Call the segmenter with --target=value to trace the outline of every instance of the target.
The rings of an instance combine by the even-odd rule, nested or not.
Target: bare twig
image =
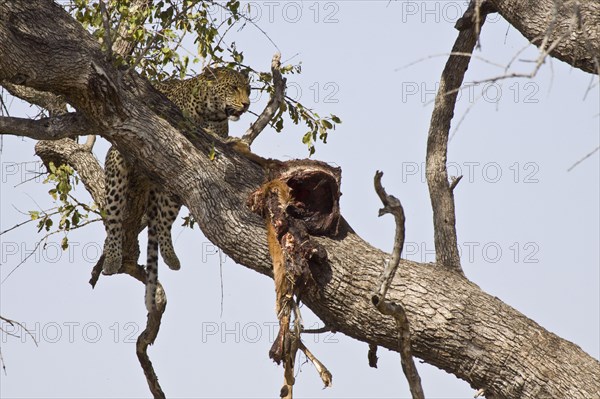
[[[440,53],[438,54],[434,54],[424,57],[418,59],[402,66],[395,68],[393,72],[397,72],[423,62],[430,59],[441,57],[447,57],[451,55],[463,56],[473,58],[493,66],[503,69],[505,68],[505,66],[492,61],[482,57],[474,55],[470,53]],[[528,48],[529,46],[525,47]]]
[[[281,53],[276,53],[272,59],[271,68],[273,79],[274,91],[267,105],[261,114],[257,119],[250,127],[242,137],[241,141],[250,146],[253,142],[269,123],[283,102],[286,84],[286,79],[282,77],[280,70],[281,62]]]
[[[141,60],[155,44],[159,37],[164,36],[165,29],[161,29],[163,30],[157,32],[153,32],[153,37],[143,50],[139,52],[135,60],[131,63],[130,68],[135,68],[139,64]],[[197,3],[193,2],[189,2],[181,9],[174,13],[168,21],[163,23],[163,26],[170,26],[182,15],[184,15]],[[142,29],[146,30],[143,23],[139,25]],[[146,3],[144,0],[140,3]],[[147,5],[142,5],[143,7],[147,7]],[[133,51],[133,48],[130,50]]]
[[[24,325],[19,322],[6,318],[0,315],[0,320],[4,321],[14,327],[16,325],[20,327],[22,331],[23,331],[32,338],[36,346],[38,346],[38,343],[35,337]],[[0,348],[0,364],[5,375],[7,375],[5,362]],[[0,331],[10,336],[17,337],[17,335],[11,332],[6,331],[4,328],[0,327]]]
[[[8,319],[2,316],[0,316],[0,320],[2,320],[8,323],[12,326],[16,325],[22,329],[25,333],[31,337],[36,346],[38,346],[38,343],[35,336],[21,323],[11,319]],[[4,331],[4,330],[0,328],[0,330]]]
[[[328,332],[334,332],[334,331],[330,326],[326,325],[323,325],[325,326],[319,328],[313,329],[302,329],[301,333],[304,334],[320,334]]]
[[[437,93],[428,136],[426,162],[426,174],[433,211],[434,227],[434,237],[437,263],[464,276],[460,263],[455,224],[456,217],[453,193],[448,180],[448,174],[446,164],[449,133],[457,97],[457,92],[462,83],[471,58],[463,56],[456,56],[450,55],[441,77],[439,89]],[[464,15],[457,23],[457,29],[461,30],[450,53],[471,53],[476,45],[479,30],[490,10],[486,6],[481,9],[479,21],[473,21],[473,15],[476,2],[472,1]]]
[[[24,225],[34,221],[34,219],[30,219],[24,221],[16,224],[12,227],[0,232],[0,235],[2,235],[11,231]],[[58,213],[57,211],[56,213]]]
[[[250,18],[243,13],[241,13],[237,15],[244,20],[249,23],[262,33],[271,43],[278,51],[280,51],[278,46],[277,45],[271,38],[267,33],[266,31],[261,28],[259,24],[251,18]],[[210,4],[217,6],[223,9],[224,11],[229,12],[229,8],[221,2],[210,0]],[[245,24],[241,27],[245,26]]]
[[[567,169],[567,173],[571,171],[581,163],[585,160],[593,155],[600,150],[600,146],[597,147],[589,153],[580,159]]]
[[[399,349],[403,371],[407,379],[411,393],[413,399],[424,399],[424,395],[419,374],[414,363],[412,354],[409,322],[404,309],[402,305],[385,301],[385,296],[398,267],[405,239],[405,220],[404,211],[400,201],[393,196],[387,194],[380,182],[384,172],[377,171],[374,180],[375,189],[384,206],[379,212],[379,216],[390,213],[394,216],[396,224],[395,240],[391,259],[386,265],[380,279],[380,285],[377,292],[373,294],[371,299],[373,304],[382,314],[394,317],[398,331]],[[376,348],[371,345],[369,349],[369,362],[372,367],[376,367]]]
[[[37,250],[41,244],[48,236],[47,234],[46,236],[37,242],[33,250],[11,270],[8,274],[0,283],[1,286],[19,267],[25,263],[26,263],[29,258],[33,255],[34,255]]]
[[[2,353],[1,348],[0,351],[0,365],[1,365],[5,376],[7,375],[6,368],[6,367]]]
[[[12,269],[8,274],[0,283],[1,286],[21,265],[25,264],[30,257],[37,251],[42,242],[46,241],[50,236],[64,232],[61,230],[57,230],[51,232],[47,234],[37,242],[33,250]],[[76,226],[71,226],[70,229],[72,231],[86,226],[90,224],[102,220],[98,218],[99,219],[93,219],[85,222]],[[53,213],[55,214],[59,212]]]

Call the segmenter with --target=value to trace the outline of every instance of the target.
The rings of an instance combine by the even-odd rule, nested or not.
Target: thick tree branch
[[[456,221],[453,188],[449,182],[446,165],[449,134],[458,92],[471,59],[470,55],[475,47],[478,39],[478,33],[485,20],[487,9],[482,9],[480,13],[474,11],[477,1],[472,1],[464,16],[457,23],[457,27],[460,31],[442,74],[432,114],[428,136],[426,160],[426,174],[433,211],[434,233],[434,239],[437,263],[463,275],[458,248],[456,229]]]
[[[178,111],[136,74],[121,74],[106,63],[94,40],[56,4],[42,0],[0,2],[0,52],[11,57],[0,57],[0,78],[61,95],[93,124],[106,128],[104,135],[118,146],[120,151],[136,161],[151,178],[179,195],[191,211],[205,235],[235,261],[263,274],[272,275],[267,246],[263,219],[249,212],[245,205],[248,195],[264,183],[264,173],[261,167],[201,131],[193,130]],[[600,363],[573,344],[556,336],[459,275],[444,268],[402,260],[388,292],[390,301],[402,303],[411,322],[413,350],[416,356],[467,381],[476,389],[484,388],[488,397],[535,399],[543,397],[585,399],[598,396],[600,389]],[[372,311],[370,295],[380,276],[382,259],[389,256],[359,238],[346,223],[342,222],[336,238],[314,238],[327,249],[329,262],[316,272],[321,296],[308,295],[302,299],[325,323],[337,331],[368,343],[380,345],[395,351],[399,349],[394,320]],[[208,156],[213,144],[218,156],[212,160]]]
[[[496,10],[529,41],[539,47],[542,52],[547,51],[551,45],[552,49],[548,54],[582,70],[594,74],[600,74],[600,2],[593,0],[569,0],[565,1],[547,0],[539,0],[534,3],[523,0],[489,0]]]
[[[62,138],[73,137],[93,133],[93,127],[86,120],[84,115],[77,113],[70,113],[63,115],[35,120],[26,118],[6,117],[0,117],[0,135],[14,135],[27,137],[38,140],[57,140]]]

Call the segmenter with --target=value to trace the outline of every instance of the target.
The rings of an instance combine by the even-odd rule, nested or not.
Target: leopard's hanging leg
[[[177,198],[164,191],[155,190],[156,202],[158,205],[158,223],[156,224],[156,228],[160,250],[162,257],[165,262],[171,269],[176,270],[180,269],[180,262],[174,250],[171,235],[171,228],[178,215],[181,205]]]
[[[104,274],[113,274],[118,272],[122,264],[123,228],[122,224],[126,206],[127,192],[129,181],[129,165],[123,156],[112,146],[108,151],[105,163],[105,188],[106,202],[105,211],[106,215],[104,220],[107,234],[105,241],[103,250],[104,256],[103,270]]]

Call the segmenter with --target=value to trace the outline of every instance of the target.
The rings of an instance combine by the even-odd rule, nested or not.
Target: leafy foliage
[[[244,63],[244,53],[237,49],[235,42],[228,43],[226,39],[227,33],[236,26],[240,30],[251,24],[256,24],[243,11],[239,0],[230,0],[226,2],[189,0],[163,0],[155,2],[147,0],[105,0],[105,15],[99,1],[74,0],[67,8],[102,44],[107,52],[111,50],[107,46],[118,43],[129,51],[124,54],[112,54],[118,64],[134,68],[147,79],[160,81],[170,78],[183,78],[191,73],[190,69],[200,63],[204,65],[219,64],[246,69],[253,73],[260,85],[257,89],[270,95],[274,91],[271,73],[259,73]],[[294,124],[304,123],[308,128],[301,141],[307,145],[310,155],[315,153],[315,143],[319,140],[326,144],[328,134],[342,120],[334,114],[323,118],[315,111],[286,96],[285,102],[271,122],[271,126],[280,133],[284,128],[286,114]],[[181,46],[186,35],[193,35],[198,54],[185,54],[186,49]],[[282,65],[281,74],[301,73],[301,65]],[[104,29],[109,26],[109,33]]]
[[[48,211],[29,211],[31,220],[38,220],[37,227],[39,233],[43,230],[50,232],[54,225],[53,216],[59,216],[58,227],[51,234],[63,231],[65,235],[62,240],[61,246],[64,250],[68,248],[68,239],[66,233],[71,230],[83,226],[89,222],[89,214],[92,212],[100,215],[96,205],[89,206],[78,201],[71,195],[72,190],[79,180],[72,167],[65,165],[61,165],[57,168],[54,163],[50,162],[48,166],[49,170],[48,176],[43,183],[46,184],[50,183],[55,186],[47,192],[55,201],[60,202],[58,206]]]
[[[224,64],[229,67],[247,69],[255,78],[256,90],[272,95],[274,91],[273,78],[271,72],[259,72],[244,63],[244,54],[237,47],[235,42],[227,43],[226,34],[235,27],[242,29],[253,22],[243,11],[239,0],[230,0],[226,2],[189,0],[163,0],[155,2],[147,0],[104,0],[104,8],[99,1],[74,0],[67,8],[77,20],[97,38],[107,52],[111,54],[118,65],[135,69],[148,79],[161,81],[172,78],[183,78],[194,73],[192,67],[200,65]],[[307,147],[310,155],[315,154],[315,142],[320,141],[326,143],[328,135],[342,121],[334,114],[322,118],[316,111],[306,107],[298,101],[286,96],[279,110],[270,123],[277,132],[282,132],[288,118],[294,124],[305,124],[308,129],[301,139]],[[197,54],[187,54],[181,43],[187,35],[193,35]],[[293,65],[289,64],[280,68],[282,75],[301,73],[301,64]],[[63,204],[61,211],[64,216],[71,213],[80,216],[75,209]],[[192,228],[195,223],[191,215],[184,218],[183,225]],[[74,222],[61,218],[62,223],[59,227],[68,229]],[[124,53],[112,52],[114,48],[127,49]],[[47,218],[42,221],[49,223],[52,227],[52,220]],[[213,159],[215,155],[214,148],[209,155]]]

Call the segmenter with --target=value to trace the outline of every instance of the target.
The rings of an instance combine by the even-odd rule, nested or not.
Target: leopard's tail
[[[146,273],[146,279],[145,302],[148,313],[156,310],[156,293],[158,281],[158,241],[157,226],[158,220],[156,207],[150,206],[148,208],[148,235],[147,250]],[[148,199],[150,204],[155,204],[156,192],[151,188]]]

